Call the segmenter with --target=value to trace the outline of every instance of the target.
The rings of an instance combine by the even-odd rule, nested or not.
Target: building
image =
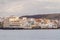
[[[0,17],[0,28],[4,27],[3,26],[3,20],[5,19]]]
[[[3,27],[6,28],[19,28],[20,26],[20,21],[19,17],[13,16],[9,16],[11,17],[7,17],[5,18],[3,24],[4,22]]]
[[[31,18],[23,17],[21,21],[20,22],[20,27],[25,28],[32,28],[32,25],[34,25],[34,18]]]
[[[27,29],[36,28],[58,28],[58,20],[55,20],[43,18],[32,18],[22,17],[20,18],[16,16],[12,16],[4,18],[3,25],[4,28],[29,28]]]
[[[39,25],[41,28],[58,28],[58,20],[54,20],[48,19],[44,19],[43,18],[44,22],[40,22]]]

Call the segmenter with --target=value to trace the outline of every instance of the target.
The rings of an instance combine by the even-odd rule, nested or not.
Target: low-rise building
[[[0,17],[0,28],[4,27],[3,26],[3,20],[5,19]]]
[[[34,18],[30,18],[24,17],[20,18],[15,16],[12,16],[5,18],[3,24],[4,22],[3,27],[6,28],[58,28],[58,20],[54,20],[43,18],[45,19],[40,18],[38,19]]]

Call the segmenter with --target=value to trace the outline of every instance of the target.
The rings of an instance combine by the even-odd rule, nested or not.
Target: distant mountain
[[[42,14],[34,15],[30,15],[20,16],[22,17],[33,18],[44,18],[55,19],[60,19],[60,12],[59,14],[55,13],[56,14]]]

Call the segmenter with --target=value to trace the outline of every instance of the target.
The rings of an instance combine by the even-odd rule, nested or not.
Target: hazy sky
[[[48,13],[60,13],[60,0],[0,0],[0,16],[4,16],[15,15],[19,16],[24,15],[39,14],[45,13],[43,14]]]

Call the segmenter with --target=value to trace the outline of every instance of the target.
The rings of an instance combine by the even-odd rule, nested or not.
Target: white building
[[[21,21],[20,20],[21,24],[20,22],[20,27],[25,28],[32,28],[32,26],[34,23],[34,18],[29,18],[23,17]]]
[[[58,28],[58,20],[53,20],[53,21],[49,19],[50,20],[45,19],[47,20],[42,23],[41,21],[39,24],[41,28]]]
[[[19,28],[20,26],[20,21],[19,17],[13,16],[11,16],[6,18],[5,17],[3,27],[6,28]]]
[[[6,18],[5,17],[3,24],[4,22],[3,27],[6,28],[57,28],[58,26],[58,20],[52,20],[52,21],[49,19],[40,19],[30,18],[24,17],[20,18],[15,16],[11,16]]]

